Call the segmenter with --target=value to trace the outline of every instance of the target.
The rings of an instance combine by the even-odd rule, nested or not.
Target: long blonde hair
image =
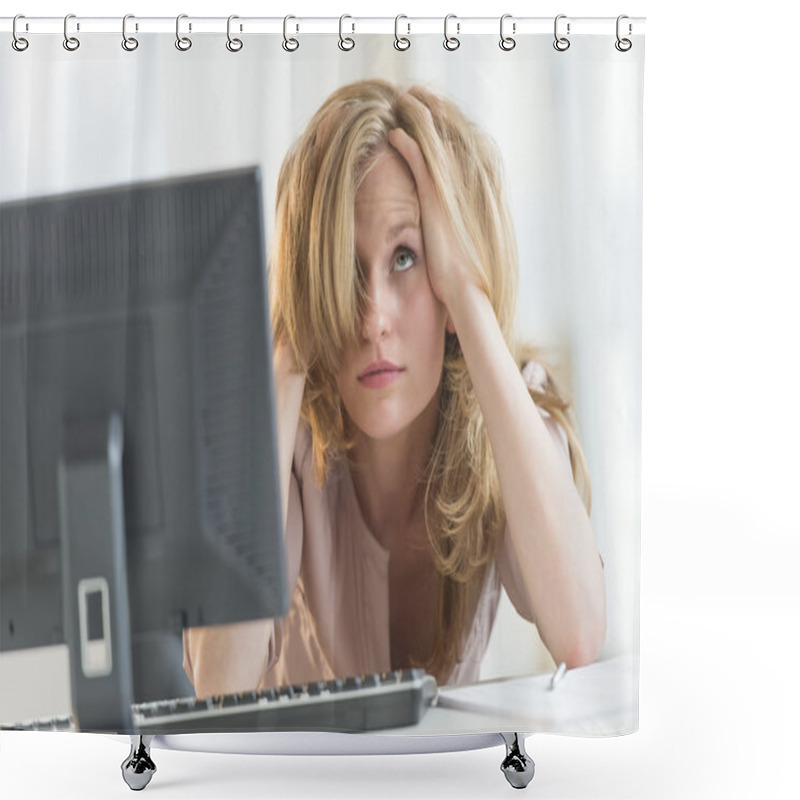
[[[364,307],[364,292],[355,254],[354,209],[356,191],[378,152],[388,146],[388,133],[400,127],[418,143],[435,184],[449,210],[452,226],[478,272],[478,277],[491,302],[503,335],[520,366],[532,358],[543,361],[533,349],[516,345],[512,330],[517,288],[518,262],[515,237],[504,197],[501,163],[493,143],[452,103],[417,85],[405,91],[383,80],[361,81],[338,89],[323,103],[284,160],[277,185],[275,235],[270,257],[270,272],[274,342],[291,346],[299,369],[307,376],[301,414],[311,429],[315,478],[321,484],[330,465],[348,450],[344,413],[336,382],[343,347],[357,339]],[[424,478],[427,531],[440,581],[435,646],[423,665],[443,683],[459,660],[487,571],[505,529],[505,513],[488,435],[456,335],[446,334],[439,420]],[[588,508],[589,486],[585,463],[568,404],[549,373],[542,391],[531,391],[534,401],[558,422],[567,434],[574,477]],[[428,110],[436,129],[431,135]]]

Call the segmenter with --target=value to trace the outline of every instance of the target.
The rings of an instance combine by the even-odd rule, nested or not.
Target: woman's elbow
[[[605,606],[603,603],[602,610],[595,614],[593,619],[587,619],[580,625],[575,627],[569,636],[550,652],[557,664],[564,663],[568,669],[586,666],[597,660],[605,643],[606,633],[606,625]]]
[[[595,662],[600,655],[604,642],[604,637],[596,636],[592,638],[588,637],[582,640],[576,641],[571,647],[566,650],[562,660],[568,669],[573,669],[579,667],[586,666]]]

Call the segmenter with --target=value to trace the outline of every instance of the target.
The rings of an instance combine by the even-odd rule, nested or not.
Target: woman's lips
[[[382,388],[392,383],[400,377],[404,369],[388,361],[380,361],[369,364],[358,376],[358,381],[367,388]]]

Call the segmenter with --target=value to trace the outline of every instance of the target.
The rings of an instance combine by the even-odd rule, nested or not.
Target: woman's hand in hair
[[[420,206],[421,222],[427,271],[433,292],[449,311],[465,289],[479,287],[477,273],[452,224],[452,204],[448,204],[441,196],[435,184],[418,143],[403,130],[398,128],[390,132],[389,141],[407,163],[415,180]],[[426,137],[435,140],[434,148],[444,157],[444,151],[427,108],[413,98],[409,98],[422,108],[429,121],[425,133]]]
[[[284,340],[276,345],[273,351],[273,371],[274,375],[278,441],[279,469],[282,504],[282,517],[285,529],[287,520],[290,488],[290,478],[301,407],[305,387],[306,377],[299,369],[290,343]]]

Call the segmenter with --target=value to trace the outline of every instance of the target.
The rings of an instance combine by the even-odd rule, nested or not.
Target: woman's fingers
[[[444,259],[448,253],[442,238],[447,236],[446,217],[439,193],[429,171],[421,150],[416,141],[403,130],[398,128],[391,131],[389,135],[389,141],[409,166],[415,182],[420,205],[421,221],[427,256],[437,262]]]
[[[467,264],[467,260],[457,239],[449,213],[451,207],[439,192],[417,141],[402,129],[396,128],[389,133],[389,142],[406,162],[414,178],[420,205],[421,221],[428,276],[434,293],[441,302],[448,306],[454,287],[463,282],[463,274]],[[410,95],[407,101],[419,107],[417,117],[423,116],[427,119],[419,134],[431,159],[445,154],[438,137],[430,113],[426,107]],[[435,170],[447,169],[445,163],[435,162]]]
[[[423,156],[417,143],[403,130],[399,128],[392,130],[389,134],[389,142],[401,155],[410,168],[416,184],[421,203],[431,198],[434,188]]]

